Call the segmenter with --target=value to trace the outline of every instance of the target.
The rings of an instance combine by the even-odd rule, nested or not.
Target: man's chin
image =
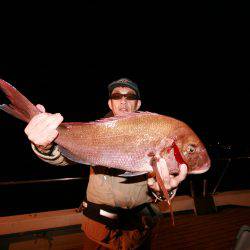
[[[128,111],[126,110],[119,110],[119,111],[118,115],[123,116],[121,115],[125,115],[131,112]]]

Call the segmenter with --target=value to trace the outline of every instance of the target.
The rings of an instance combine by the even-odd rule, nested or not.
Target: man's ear
[[[111,99],[108,100],[108,105],[110,109],[111,110],[112,110]]]
[[[140,109],[139,108],[141,107],[141,100],[138,100],[137,103],[136,107],[136,111]]]

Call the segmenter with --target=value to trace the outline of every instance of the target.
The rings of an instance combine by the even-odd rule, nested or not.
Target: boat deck
[[[241,227],[245,225],[250,227],[250,189],[245,191],[231,192],[215,195],[214,199],[216,207],[215,211],[211,210],[201,214],[194,206],[194,200],[190,197],[184,196],[175,198],[174,209],[175,227],[171,225],[168,211],[166,210],[165,216],[161,220],[157,227],[155,228],[151,243],[151,249],[174,249],[197,250],[201,249],[218,250],[234,249],[237,235]],[[14,216],[0,217],[0,250],[6,250],[78,250],[82,249],[84,243],[80,226],[81,218],[81,214],[75,212],[75,209],[62,210],[31,214],[27,214]],[[244,249],[250,249],[250,242],[249,247]]]
[[[192,213],[188,214],[186,213],[175,215],[175,227],[171,227],[171,225],[162,220],[156,232],[156,236],[153,240],[152,245],[152,249],[183,249],[187,250],[200,249],[218,250],[221,249],[232,249],[236,242],[236,237],[241,226],[246,225],[250,226],[250,208],[246,207],[238,207],[230,206],[228,207],[221,207],[217,212],[213,214],[201,215],[197,216]]]

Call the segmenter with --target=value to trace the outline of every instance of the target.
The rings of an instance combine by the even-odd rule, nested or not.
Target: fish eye
[[[195,151],[195,145],[191,144],[189,145],[188,146],[187,151],[190,153],[194,153]]]

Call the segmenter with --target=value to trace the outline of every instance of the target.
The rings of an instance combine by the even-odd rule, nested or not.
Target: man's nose
[[[124,96],[122,96],[121,101],[121,103],[126,103],[127,101],[126,97]]]

